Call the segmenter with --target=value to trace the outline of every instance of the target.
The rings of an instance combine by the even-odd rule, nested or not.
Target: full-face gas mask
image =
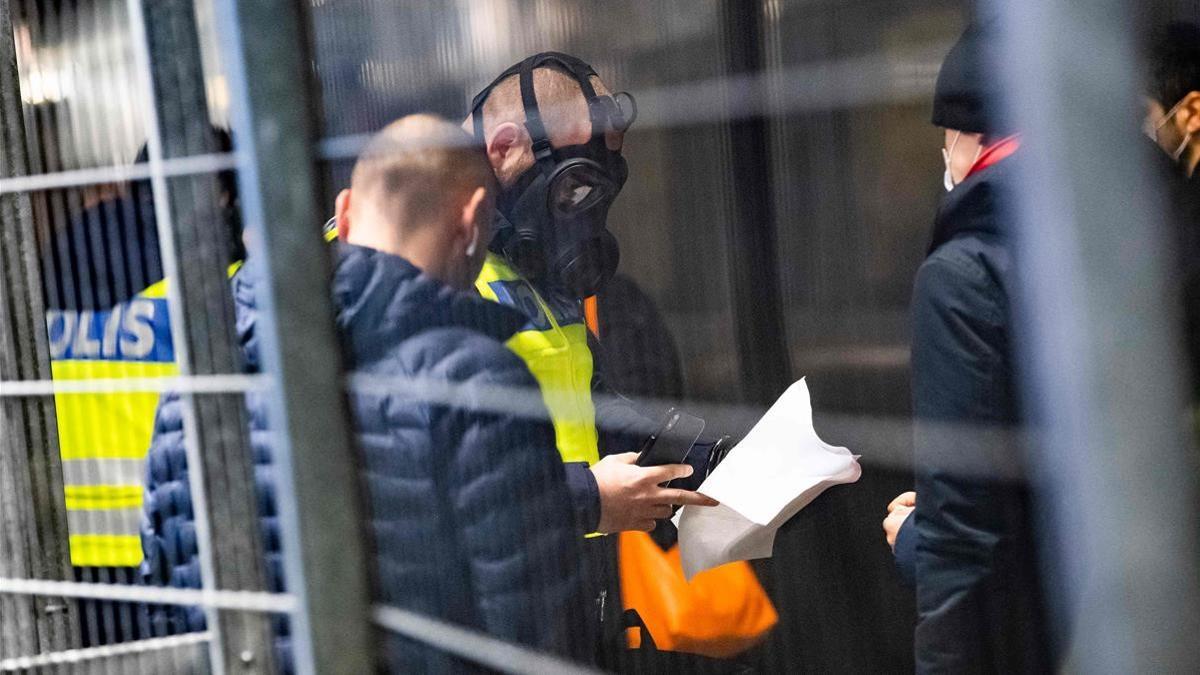
[[[617,242],[606,226],[607,213],[628,176],[628,167],[620,152],[608,149],[604,135],[607,128],[622,132],[628,129],[636,117],[636,106],[632,96],[625,92],[599,97],[589,79],[597,74],[590,65],[570,55],[547,51],[530,57],[506,70],[474,98],[472,105],[475,137],[484,144],[483,105],[496,85],[517,74],[528,129],[536,163],[500,194],[497,204],[497,228],[491,249],[504,255],[527,278],[557,286],[578,299],[596,294],[615,273],[620,257]],[[576,79],[587,102],[592,129],[591,139],[582,145],[553,148],[541,119],[535,93],[533,70],[547,66],[559,68]]]

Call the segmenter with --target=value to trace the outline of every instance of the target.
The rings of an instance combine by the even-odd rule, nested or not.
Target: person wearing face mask
[[[1196,174],[1200,160],[1200,26],[1192,23],[1178,22],[1161,27],[1152,34],[1146,53],[1144,133],[1162,152],[1155,152],[1166,190],[1168,214],[1174,227],[1175,270],[1183,301],[1185,345],[1191,367],[1193,416],[1200,435],[1200,177]]]
[[[372,139],[354,166],[350,188],[337,195],[335,220],[339,240],[334,246],[333,297],[348,371],[379,383],[351,390],[348,401],[359,446],[375,563],[375,600],[585,663],[593,659],[596,627],[585,613],[573,610],[584,604],[580,543],[552,427],[544,420],[537,383],[523,363],[503,345],[527,319],[516,310],[482,299],[472,289],[491,238],[495,180],[482,153],[454,123],[417,114],[392,123]],[[151,460],[151,490],[163,497],[149,500],[145,522],[147,582],[187,587],[197,582],[195,537],[183,545],[171,541],[172,533],[188,529],[192,516],[187,486],[178,396],[171,396],[160,411]],[[475,673],[477,667],[418,642],[391,635],[384,642],[385,673]],[[255,289],[262,273],[253,254],[233,281],[244,360],[253,371],[259,367]],[[274,517],[267,415],[262,397],[248,397],[252,441],[261,464],[256,474],[264,520]],[[535,409],[515,414],[488,404],[497,389],[525,399]],[[415,381],[448,387],[454,392],[448,398],[424,397],[412,388]],[[182,615],[169,632],[204,629],[202,612]],[[278,626],[277,657],[288,671],[286,628]],[[269,570],[279,559],[278,537],[265,537]],[[286,590],[277,569],[269,575],[272,592]]]
[[[58,381],[122,380],[179,375],[173,348],[167,293],[149,179],[87,188],[82,195],[84,208],[59,225],[58,217],[50,220],[51,227],[41,229],[41,267],[51,374]],[[159,396],[152,392],[114,391],[81,396],[58,392],[54,398],[68,522],[70,556],[76,581],[109,583],[133,583],[143,556],[138,521],[144,484],[142,471]],[[197,218],[200,238],[225,244],[220,263],[233,271],[243,258],[236,182],[232,171],[221,171],[215,181],[217,209],[205,209]],[[83,600],[78,615],[85,648],[146,637],[133,605],[97,600]],[[227,130],[211,126],[208,141],[216,152],[232,152],[233,139]],[[149,161],[145,143],[135,155],[135,169]]]
[[[475,287],[483,297],[523,310],[530,321],[507,343],[538,378],[556,433],[557,446],[566,469],[581,534],[590,533],[585,543],[592,594],[606,630],[605,645],[621,642],[621,607],[612,542],[594,534],[653,529],[680,504],[711,506],[717,503],[695,491],[722,445],[707,438],[695,445],[684,464],[639,468],[634,451],[658,425],[607,389],[585,319],[583,299],[596,295],[617,271],[619,245],[607,228],[607,212],[627,179],[628,169],[621,151],[625,132],[636,118],[635,100],[627,93],[612,94],[590,65],[575,57],[554,51],[528,57],[505,71],[475,97],[463,127],[484,147],[501,188],[497,203],[496,236]]]
[[[1193,23],[1174,22],[1156,31],[1149,49],[1146,98],[1147,114],[1145,121],[1146,134],[1177,164],[1184,175],[1193,179],[1200,164],[1200,26]]]
[[[946,56],[936,84],[932,122],[943,130],[944,196],[935,220],[928,256],[918,271],[913,293],[912,383],[915,430],[916,491],[898,496],[889,506],[884,528],[902,574],[916,586],[918,617],[914,643],[917,673],[1017,673],[1050,671],[1052,659],[1045,629],[1029,493],[1021,483],[1004,481],[1022,451],[1011,432],[1021,425],[1015,381],[1013,316],[1014,286],[1012,203],[1021,138],[1001,114],[1001,86],[991,69],[997,37],[991,24],[972,24]]]
[[[476,286],[483,297],[523,310],[531,321],[508,344],[529,366],[541,385],[556,431],[557,443],[571,482],[578,516],[585,532],[608,532],[654,529],[656,520],[669,516],[671,507],[684,504],[713,505],[713,501],[693,492],[659,487],[663,470],[675,479],[701,478],[707,465],[706,446],[697,449],[699,472],[684,464],[652,470],[633,465],[635,448],[656,425],[611,394],[593,401],[593,390],[607,394],[585,321],[582,300],[597,294],[615,273],[619,259],[619,246],[607,227],[607,213],[626,180],[629,171],[621,150],[625,133],[636,117],[636,104],[629,93],[611,94],[590,65],[575,57],[554,51],[533,55],[506,70],[474,98],[464,128],[483,144],[501,187],[497,205],[497,234]]]

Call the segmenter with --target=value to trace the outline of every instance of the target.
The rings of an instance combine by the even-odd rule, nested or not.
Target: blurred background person
[[[1186,22],[1175,22],[1158,29],[1151,40],[1148,59],[1146,131],[1177,164],[1186,176],[1193,177],[1200,162],[1200,25]]]
[[[1151,33],[1146,52],[1145,86],[1147,111],[1143,123],[1145,133],[1161,150],[1152,164],[1162,169],[1159,175],[1168,198],[1167,211],[1173,230],[1178,280],[1182,292],[1185,342],[1191,365],[1193,417],[1200,397],[1200,333],[1197,328],[1200,323],[1200,192],[1194,176],[1200,155],[1200,26],[1185,22],[1174,22],[1158,28]],[[910,517],[915,510],[916,492],[905,492],[889,504],[883,525],[886,541],[893,550],[898,570],[907,583],[915,583],[917,533]]]
[[[1146,135],[1163,151],[1156,154],[1169,200],[1167,211],[1173,222],[1176,273],[1183,300],[1184,336],[1191,367],[1192,403],[1197,432],[1200,433],[1200,180],[1197,176],[1197,167],[1200,163],[1200,26],[1194,23],[1172,22],[1153,31],[1146,52],[1145,88],[1147,111],[1144,121]]]
[[[178,375],[151,183],[147,177],[124,184],[109,184],[85,188],[79,211],[71,214],[62,227],[48,227],[41,243],[42,272],[52,376],[58,381],[123,379]],[[106,583],[132,583],[143,557],[138,524],[142,504],[144,465],[159,397],[153,392],[107,392],[87,394],[56,393],[55,400],[68,520],[71,562],[77,580]],[[149,634],[133,607],[119,603],[85,600],[79,613],[85,645],[107,644]],[[236,180],[233,171],[221,171],[215,181],[220,217],[207,225],[221,230],[228,245],[225,266],[240,261],[243,255]],[[226,130],[212,126],[209,133],[218,152],[231,152],[233,140]],[[149,151],[143,143],[133,163],[145,170]],[[97,436],[93,430],[102,426],[109,431]]]
[[[162,257],[150,178],[143,178],[124,184],[93,186],[84,193],[79,212],[72,215],[62,228],[52,228],[44,239],[41,253],[46,301],[48,309],[102,311],[129,300],[163,278]],[[227,259],[230,264],[243,259],[242,231],[236,177],[232,169],[217,172],[218,193],[215,198],[221,214],[221,222],[213,224],[225,230],[228,247]],[[231,153],[234,139],[226,129],[211,126],[210,133],[215,152]],[[135,155],[134,165],[145,170],[149,160],[148,149],[144,143]]]

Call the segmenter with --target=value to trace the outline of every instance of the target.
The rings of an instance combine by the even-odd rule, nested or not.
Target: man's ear
[[[480,213],[481,209],[485,208],[487,193],[486,189],[481,185],[472,193],[463,207],[461,217],[461,222],[467,226],[468,234],[470,237],[469,226],[481,221],[480,216],[485,215]]]
[[[1184,133],[1200,134],[1200,91],[1191,91],[1184,98],[1177,115],[1182,125]]]
[[[486,145],[486,149],[489,161],[494,171],[498,174],[502,174],[516,163],[529,144],[528,133],[523,126],[512,122],[504,122],[493,129]]]
[[[490,243],[490,214],[481,213],[483,210],[489,208],[491,204],[485,187],[481,186],[473,191],[462,208],[460,226],[460,232],[466,243],[464,244],[468,257],[474,256],[479,249],[487,247]]]
[[[340,191],[335,199],[335,210],[336,228],[339,240],[344,242],[348,240],[351,228],[351,224],[349,214],[351,199],[351,190],[347,188]]]

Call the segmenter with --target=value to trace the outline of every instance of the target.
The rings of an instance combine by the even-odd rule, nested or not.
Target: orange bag
[[[698,574],[689,582],[684,578],[678,544],[665,553],[645,532],[624,532],[619,535],[619,566],[624,608],[637,610],[659,650],[686,652],[717,658],[729,658],[758,644],[778,622],[777,612],[750,565],[744,561],[727,564]],[[629,630],[627,636],[630,648],[636,649],[642,645],[639,630]]]

